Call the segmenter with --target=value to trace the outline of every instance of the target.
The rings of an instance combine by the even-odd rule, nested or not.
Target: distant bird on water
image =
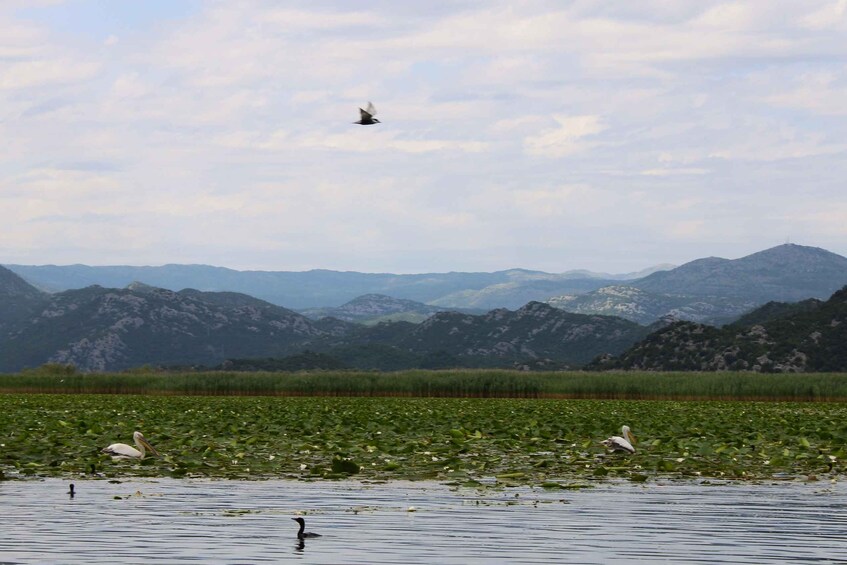
[[[601,442],[602,443],[614,451],[623,451],[632,454],[636,451],[633,445],[637,440],[630,430],[629,426],[625,425],[622,428],[622,436],[612,436]]]
[[[69,490],[67,494],[69,495],[69,498],[73,499],[75,495],[74,484],[72,483],[70,484],[69,485]]]
[[[360,120],[353,123],[361,125],[372,125],[377,123],[381,123],[379,120],[373,117],[376,113],[376,109],[370,101],[365,109],[360,108]]]
[[[111,455],[113,459],[143,459],[148,449],[156,455],[159,455],[156,449],[146,440],[141,432],[135,431],[133,435],[134,442],[138,449],[123,443],[118,443],[112,444],[102,449],[102,452]]]
[[[299,529],[297,535],[298,539],[312,538],[317,537],[321,537],[321,534],[310,532],[305,532],[305,522],[304,518],[301,517],[291,518],[299,524]]]

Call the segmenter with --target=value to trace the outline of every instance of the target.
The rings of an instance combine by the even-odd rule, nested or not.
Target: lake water
[[[521,488],[474,490],[427,483],[364,484],[356,482],[238,481],[178,480],[75,480],[76,496],[68,497],[68,481],[53,480],[0,482],[1,516],[0,563],[276,563],[289,560],[311,563],[675,563],[847,563],[847,483],[703,484],[681,483],[601,483],[590,489],[568,491]],[[323,535],[298,543],[293,516],[303,513],[309,530]]]

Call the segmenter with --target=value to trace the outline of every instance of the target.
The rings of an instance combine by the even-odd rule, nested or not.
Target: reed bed
[[[11,393],[114,394],[232,396],[339,396],[362,397],[373,396],[487,398],[539,398],[725,400],[837,401],[847,400],[847,373],[769,374],[726,372],[722,373],[590,372],[528,372],[497,370],[475,370],[409,371],[383,373],[335,371],[286,373],[278,372],[176,372],[140,371],[116,373],[78,373],[68,368],[54,366],[15,374],[0,375],[0,392]]]

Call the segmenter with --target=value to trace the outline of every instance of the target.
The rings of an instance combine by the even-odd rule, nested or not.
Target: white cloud
[[[530,268],[619,270],[612,262],[631,261],[629,271],[654,263],[721,254],[735,236],[752,246],[783,225],[824,241],[837,241],[839,179],[847,175],[844,15],[845,0],[715,2],[646,0],[639,3],[545,3],[381,4],[379,10],[339,5],[203,2],[185,17],[123,30],[106,21],[52,28],[54,19],[4,3],[0,10],[0,206],[18,211],[0,238],[0,255],[21,262],[110,262],[123,246],[145,262],[203,262],[243,268],[458,269]],[[350,124],[368,99],[378,106],[383,124],[366,128]],[[94,233],[118,224],[115,237],[98,247]],[[795,198],[798,185],[809,204],[798,212]]]
[[[847,28],[847,0],[835,0],[827,2],[820,8],[808,14],[802,18],[801,22],[804,26],[814,30],[831,29],[843,29]]]
[[[370,135],[358,135],[354,133],[320,135],[310,134],[293,142],[298,145],[309,148],[335,149],[344,151],[370,153],[376,151],[386,151],[390,150],[413,154],[444,151],[455,151],[477,153],[485,151],[487,147],[486,142],[474,141],[434,139],[402,139],[391,133]]]
[[[847,67],[844,71],[844,86],[839,86],[837,75],[831,72],[817,73],[806,73],[794,82],[799,83],[795,88],[774,94],[765,95],[764,99],[769,103],[777,107],[785,107],[806,110],[820,115],[847,116]]]
[[[534,136],[529,136],[524,139],[524,147],[527,153],[531,155],[555,158],[571,155],[592,147],[595,143],[582,140],[603,131],[607,128],[601,124],[599,116],[593,115],[574,116],[554,115],[553,119],[558,123],[559,127],[545,130]]]
[[[100,67],[98,63],[81,61],[65,58],[42,59],[8,63],[0,65],[0,89],[17,89],[39,87],[47,87],[59,84],[74,83],[92,78],[98,71]]]
[[[390,24],[385,18],[377,13],[369,12],[345,12],[341,13],[325,11],[321,12],[314,11],[271,8],[260,16],[261,22],[278,25],[280,31],[287,32],[307,30],[329,30],[339,28],[362,26],[370,28],[379,26],[384,27]]]
[[[689,168],[679,167],[681,168],[658,168],[642,170],[639,174],[647,176],[656,176],[663,177],[668,176],[691,175],[704,175],[709,173],[709,169],[691,167]]]

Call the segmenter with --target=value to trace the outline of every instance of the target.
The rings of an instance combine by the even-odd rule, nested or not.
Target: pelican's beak
[[[635,444],[637,441],[636,437],[634,435],[631,431],[627,431],[628,439],[632,445],[636,445]]]
[[[141,439],[143,440],[139,440],[144,444],[145,448],[145,449],[149,450],[154,454],[158,456],[159,454],[157,450],[148,442],[147,443],[146,439]]]

